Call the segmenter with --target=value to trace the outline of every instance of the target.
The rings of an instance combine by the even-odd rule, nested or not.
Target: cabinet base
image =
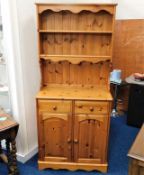
[[[76,163],[72,162],[74,163],[68,162],[56,162],[42,161],[38,161],[38,166],[39,170],[42,170],[47,168],[51,168],[56,170],[59,169],[66,169],[71,171],[82,170],[89,171],[96,170],[101,172],[106,173],[107,171],[108,164],[107,163],[103,164],[99,164],[83,163]]]

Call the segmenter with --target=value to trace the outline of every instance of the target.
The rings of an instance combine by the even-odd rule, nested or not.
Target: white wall
[[[116,18],[119,19],[144,19],[144,1],[142,0],[117,0],[114,2],[118,2],[118,4],[116,14]]]
[[[37,132],[36,117],[35,96],[39,88],[40,78],[38,60],[36,22],[35,0],[14,0],[12,2],[7,0],[3,1],[3,7],[9,6],[9,20],[7,16],[5,16],[5,20],[8,20],[4,27],[10,32],[6,31],[7,35],[6,37],[7,41],[6,43],[10,45],[7,48],[7,56],[9,60],[9,73],[11,88],[11,93],[13,113],[15,118],[20,124],[20,128],[18,137],[17,141],[18,145],[18,151],[19,159],[24,162],[36,152],[37,148]],[[118,1],[117,11],[117,15],[116,15],[118,19],[139,19],[144,18],[144,10],[141,8],[144,7],[144,1],[142,0],[137,1],[133,0],[124,0]],[[77,1],[69,0],[55,0],[55,3],[87,3],[87,0],[81,0]],[[117,2],[113,0],[89,0],[88,3],[103,2],[111,3],[112,2]],[[46,2],[53,3],[53,0],[37,0],[36,2]],[[8,9],[8,8],[2,11],[4,15]]]
[[[5,50],[4,48],[5,53],[4,54],[7,59],[10,86],[10,90],[12,109],[13,115],[16,120],[20,125],[17,140],[18,155],[18,159],[23,162],[33,155],[37,150],[37,136],[36,117],[35,96],[38,91],[40,79],[38,61],[37,56],[36,27],[36,23],[35,19],[36,19],[34,2],[30,2],[33,3],[29,5],[30,1],[27,1],[24,5],[22,1],[13,0],[13,1],[6,0],[2,2],[1,0],[4,31],[4,44]]]
[[[29,1],[29,0],[26,1],[22,0],[18,0],[17,3],[18,22],[19,28],[20,46],[22,65],[23,79],[24,93],[25,113],[26,122],[27,136],[28,151],[30,151],[36,148],[37,146],[37,130],[36,117],[35,96],[39,89],[40,76],[39,73],[38,55],[37,48],[37,41],[36,14],[35,3],[33,0]]]

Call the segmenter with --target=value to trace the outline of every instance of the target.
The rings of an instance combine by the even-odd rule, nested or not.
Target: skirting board
[[[22,163],[24,163],[28,161],[30,159],[36,154],[38,153],[38,147],[37,146],[31,150],[26,154],[25,155],[18,153],[17,154],[17,160]]]

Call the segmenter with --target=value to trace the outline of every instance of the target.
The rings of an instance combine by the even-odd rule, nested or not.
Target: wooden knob
[[[103,109],[104,108],[100,107],[99,111],[102,111]]]
[[[53,110],[57,110],[57,106],[55,106],[54,105]]]
[[[91,107],[89,108],[92,113],[94,110],[94,109],[95,108]]]
[[[80,105],[79,104],[79,108],[82,108],[84,106]]]
[[[71,139],[69,137],[67,140],[67,143],[71,143]]]
[[[78,143],[78,139],[74,139],[74,143],[78,144],[76,143]]]

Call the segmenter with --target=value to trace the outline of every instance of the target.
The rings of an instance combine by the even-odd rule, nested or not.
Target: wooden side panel
[[[76,162],[87,163],[85,162],[94,163],[106,163],[105,156],[106,158],[107,137],[108,117],[104,115],[88,115],[82,114],[84,115],[76,115],[75,119],[74,128],[74,157],[75,155],[74,159]]]
[[[113,51],[113,69],[121,69],[122,71],[122,78],[123,80],[127,77],[136,72],[143,73],[144,73],[144,20],[142,19],[138,19],[134,20],[117,20],[115,24],[114,46]],[[125,87],[122,91],[120,95],[119,93],[119,99],[122,99],[122,104],[120,108],[125,111],[127,111],[128,101],[129,92],[129,88]],[[119,104],[118,107],[119,109]]]
[[[122,78],[124,79],[129,76],[133,73],[136,72],[143,73],[144,71],[144,26],[144,20],[140,19],[142,20],[118,20],[116,21],[115,34],[114,40],[113,59],[113,68],[117,68],[122,70]]]

